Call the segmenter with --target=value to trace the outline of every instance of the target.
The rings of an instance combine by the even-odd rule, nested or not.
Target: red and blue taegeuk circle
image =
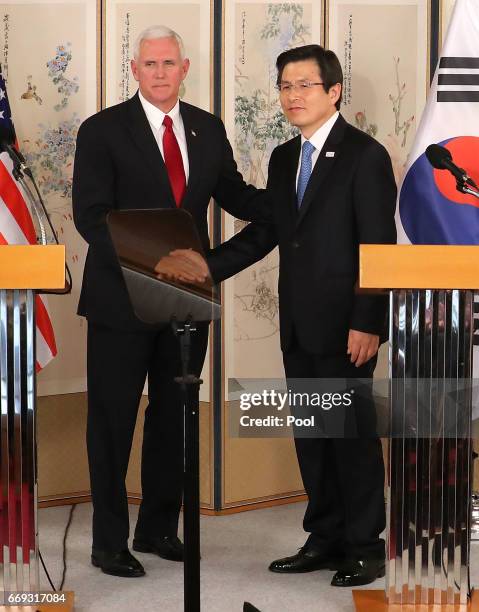
[[[456,180],[449,171],[433,169],[423,152],[414,163],[407,173],[402,186],[399,202],[399,212],[402,224],[409,239],[413,244],[459,244],[472,245],[479,244],[479,200],[471,195],[459,193],[456,189]],[[450,151],[454,163],[461,168],[479,185],[479,137],[471,136],[459,136],[438,143]]]

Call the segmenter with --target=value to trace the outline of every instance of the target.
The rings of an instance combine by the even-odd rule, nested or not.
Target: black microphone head
[[[8,127],[1,122],[0,123],[0,152],[6,151],[6,145],[13,145],[15,141],[15,136],[12,129]]]
[[[437,169],[447,169],[443,162],[452,160],[452,156],[449,150],[444,147],[437,144],[430,144],[426,149],[425,153],[428,160],[433,167]]]
[[[8,144],[13,144],[15,141],[15,136],[12,128],[7,125],[3,124],[5,123],[0,122],[0,139],[2,142],[6,142]]]
[[[14,162],[19,161],[24,164],[26,163],[25,159],[19,150],[15,146],[16,139],[14,129],[5,125],[0,122],[0,152],[7,151]]]

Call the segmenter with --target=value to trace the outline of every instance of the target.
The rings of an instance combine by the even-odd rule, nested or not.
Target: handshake
[[[156,265],[155,270],[157,277],[162,280],[177,281],[192,284],[204,284],[208,281],[212,282],[210,272],[205,258],[199,253],[191,249],[176,249],[160,259]]]

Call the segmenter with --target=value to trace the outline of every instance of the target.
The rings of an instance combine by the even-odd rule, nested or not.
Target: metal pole
[[[184,503],[183,507],[184,525],[184,612],[200,612],[200,517],[199,470],[199,405],[197,399],[197,389],[202,381],[194,375],[188,373],[191,344],[191,334],[197,330],[191,319],[181,325],[172,320],[172,328],[179,341],[182,365],[182,376],[174,379],[181,387],[184,410]]]

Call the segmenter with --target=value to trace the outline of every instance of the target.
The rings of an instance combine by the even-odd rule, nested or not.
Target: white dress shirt
[[[307,139],[316,148],[312,155],[312,172],[321,151],[330,133],[330,132],[339,116],[339,111],[337,111],[308,139],[301,135],[301,149],[297,171],[296,178],[296,189],[297,187],[301,164],[302,156],[302,146]]]
[[[164,159],[163,142],[163,136],[165,129],[163,122],[165,113],[152,104],[138,91],[140,101],[147,117],[156,140],[163,159]],[[172,119],[173,125],[173,130],[179,146],[183,162],[186,181],[188,183],[189,169],[187,146],[184,124],[180,112],[180,105],[178,100],[174,107],[167,114]]]

